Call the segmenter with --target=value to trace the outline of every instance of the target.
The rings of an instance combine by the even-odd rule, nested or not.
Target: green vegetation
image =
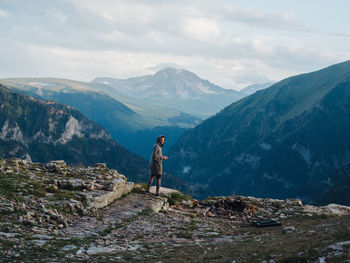
[[[168,138],[166,148],[174,143],[184,132],[193,127],[201,121],[199,118],[186,114],[178,110],[171,109],[164,107],[160,110],[159,105],[155,105],[139,101],[105,85],[97,83],[87,83],[61,79],[12,79],[10,80],[0,80],[0,82],[12,87],[12,89],[23,94],[35,97],[40,99],[51,100],[76,108],[88,118],[102,126],[108,130],[114,140],[134,152],[146,159],[149,159],[149,152],[153,145],[156,137],[160,134],[166,134]],[[39,82],[50,83],[50,87],[38,87],[32,82]],[[17,110],[18,114],[22,111]]]
[[[27,196],[31,195],[35,197],[42,197],[46,196],[46,192],[45,188],[41,182],[37,182],[31,179],[26,175],[20,175],[12,173],[0,173],[0,190],[1,194],[8,198],[18,201],[23,200],[23,196]]]
[[[153,212],[154,211],[150,208],[145,208],[147,209],[143,209],[140,213],[139,211],[138,216],[150,216]]]
[[[184,231],[179,231],[181,232],[177,233],[177,237],[179,238],[192,239],[193,235],[193,234],[192,232],[183,230]]]
[[[147,187],[147,183],[137,183],[132,190],[132,193],[143,194],[144,194]]]
[[[175,192],[171,193],[168,197],[167,195],[169,205],[176,205],[183,201],[187,201],[193,199],[190,196],[183,194],[179,192]]]
[[[121,224],[113,224],[115,225],[111,225],[107,227],[101,232],[100,233],[101,236],[104,237],[111,233],[112,231],[120,228],[124,226]]]
[[[207,188],[211,194],[229,196],[234,192],[239,195],[246,195],[284,199],[302,195],[306,200],[320,203],[339,202],[348,206],[350,199],[349,176],[331,176],[340,167],[350,163],[349,153],[350,149],[350,83],[350,60],[315,72],[300,75],[285,79],[265,89],[232,104],[186,133],[170,150],[167,168],[169,172],[190,180],[193,185],[193,197],[203,200],[207,195],[200,187]],[[334,192],[330,189],[334,186]],[[330,178],[330,182],[325,183]]]
[[[19,199],[19,193],[21,193],[21,189],[20,187],[21,181],[18,180],[22,178],[20,177],[13,178],[7,174],[6,174],[0,173],[0,190],[1,194],[8,198],[14,199],[15,201],[18,197]]]
[[[5,139],[0,139],[0,157],[10,158],[15,157],[23,158],[29,155],[34,162],[46,163],[52,160],[65,160],[68,164],[73,165],[93,166],[95,163],[100,162],[106,163],[109,168],[115,169],[119,172],[128,176],[130,180],[137,181],[145,181],[147,176],[147,162],[142,158],[130,152],[111,139],[109,133],[105,129],[89,120],[75,109],[67,107],[61,104],[47,102],[29,98],[23,95],[11,91],[0,84],[0,102],[2,106],[0,110],[1,119],[0,126],[2,127],[6,124],[10,128],[15,129],[19,129],[23,138],[15,140]],[[60,139],[64,133],[68,120],[73,118],[81,125],[89,128],[83,129],[80,136],[75,135],[65,143],[60,143]],[[34,194],[37,196],[45,195],[44,188]],[[22,139],[29,142],[26,144],[22,143]],[[46,174],[38,174],[38,176],[43,176]],[[32,139],[38,137],[37,141]]]

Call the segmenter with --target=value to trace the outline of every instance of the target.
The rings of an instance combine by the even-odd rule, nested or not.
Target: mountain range
[[[338,170],[350,163],[350,60],[318,71],[288,78],[232,104],[183,135],[170,149],[168,167],[171,172],[198,186],[192,190],[199,195],[203,188],[218,195],[240,194],[267,197],[283,198],[298,197],[308,202],[316,202],[325,198],[328,193],[332,193],[333,197],[326,200],[334,200],[337,192],[335,186],[340,186],[340,182],[349,182],[348,177],[344,176],[336,182],[332,175]],[[350,197],[342,202],[349,204]]]
[[[115,140],[122,145],[133,152],[142,156],[147,160],[150,156],[150,152],[155,139],[159,134],[163,134],[167,135],[167,143],[165,149],[187,130],[200,123],[201,119],[177,110],[163,107],[155,107],[154,105],[139,101],[108,86],[96,83],[89,83],[63,79],[49,78],[19,78],[15,79],[2,79],[0,82],[4,84],[15,91],[40,99],[51,100],[76,108],[91,120],[106,128]]]
[[[69,165],[80,166],[92,166],[96,163],[106,163],[107,167],[118,170],[121,173],[128,177],[130,181],[139,182],[147,182],[149,176],[148,161],[126,149],[113,139],[109,132],[103,127],[90,120],[77,110],[71,107],[52,101],[41,100],[23,95],[12,90],[0,83],[0,158],[19,158],[35,162],[46,163],[52,160],[65,160]],[[174,187],[187,191],[187,187],[181,179],[164,171],[165,177],[162,184],[169,187]]]
[[[14,92],[0,84],[0,101],[1,105],[0,112],[0,150],[1,158],[20,158],[36,162],[48,162],[52,160],[62,159],[72,165],[78,165],[91,166],[99,162],[106,163],[108,167],[116,169],[136,181],[146,180],[148,171],[146,161],[140,157],[128,151],[113,140],[107,130],[89,120],[76,110],[58,103],[38,100],[32,97],[28,97]]]
[[[150,75],[122,80],[107,78],[98,78],[89,83],[72,80],[53,78],[23,78],[1,79],[0,82],[13,90],[39,99],[52,100],[76,108],[88,118],[106,128],[115,140],[126,148],[146,159],[150,158],[150,154],[155,138],[161,134],[165,135],[167,139],[164,149],[165,153],[183,133],[199,124],[204,119],[215,113],[235,101],[248,95],[246,93],[225,89],[200,78],[193,73],[185,70],[172,68],[166,68]]]
[[[349,189],[350,137],[348,131],[350,127],[350,60],[318,71],[291,77],[274,84],[253,85],[240,92],[226,90],[199,78],[193,73],[183,70],[168,68],[147,76],[123,80],[100,78],[90,83],[59,79],[4,79],[0,81],[12,90],[36,97],[29,99],[2,87],[1,137],[1,157],[19,157],[41,162],[46,162],[52,159],[66,159],[69,164],[86,164],[100,161],[131,175],[132,180],[147,179],[147,161],[127,151],[121,144],[148,159],[156,136],[163,133],[167,138],[164,153],[170,156],[166,166],[170,180],[168,186],[181,185],[185,189],[182,179],[191,187],[191,194],[203,199],[208,195],[229,195],[236,194],[278,198],[297,197],[308,203],[328,203],[334,201],[350,205]],[[231,104],[203,122],[199,119],[214,111],[231,100]],[[74,107],[101,126],[94,124],[70,106]],[[57,101],[70,107],[42,99]],[[207,107],[207,112],[200,110]],[[42,121],[35,116],[41,116]]]
[[[174,68],[166,68],[150,75],[126,79],[102,78],[95,78],[92,82],[108,85],[121,92],[129,95],[142,101],[165,107],[173,108],[201,118],[206,118],[216,113],[229,104],[242,98],[247,95],[238,91],[222,88],[206,80],[201,79],[195,74],[186,70]]]

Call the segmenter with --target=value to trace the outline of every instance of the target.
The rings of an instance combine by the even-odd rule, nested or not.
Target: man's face
[[[163,136],[161,139],[161,143],[163,146],[165,139]]]

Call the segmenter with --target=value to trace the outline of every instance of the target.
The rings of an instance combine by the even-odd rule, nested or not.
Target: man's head
[[[158,136],[157,141],[157,143],[161,145],[162,147],[163,145],[165,140],[165,136],[161,135],[162,136]]]

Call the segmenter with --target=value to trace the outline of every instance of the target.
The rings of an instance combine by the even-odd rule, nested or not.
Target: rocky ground
[[[128,183],[125,177],[114,170],[107,169],[102,163],[90,168],[76,167],[67,167],[63,161],[55,161],[44,165],[16,160],[0,160],[0,262],[7,262],[350,262],[350,208],[333,204],[323,207],[303,205],[299,199],[279,200],[237,196],[212,198],[202,201],[195,200],[178,192],[162,188],[160,198],[152,194],[144,194],[144,186]],[[261,219],[274,219],[281,223],[281,226],[258,227],[252,223]]]

